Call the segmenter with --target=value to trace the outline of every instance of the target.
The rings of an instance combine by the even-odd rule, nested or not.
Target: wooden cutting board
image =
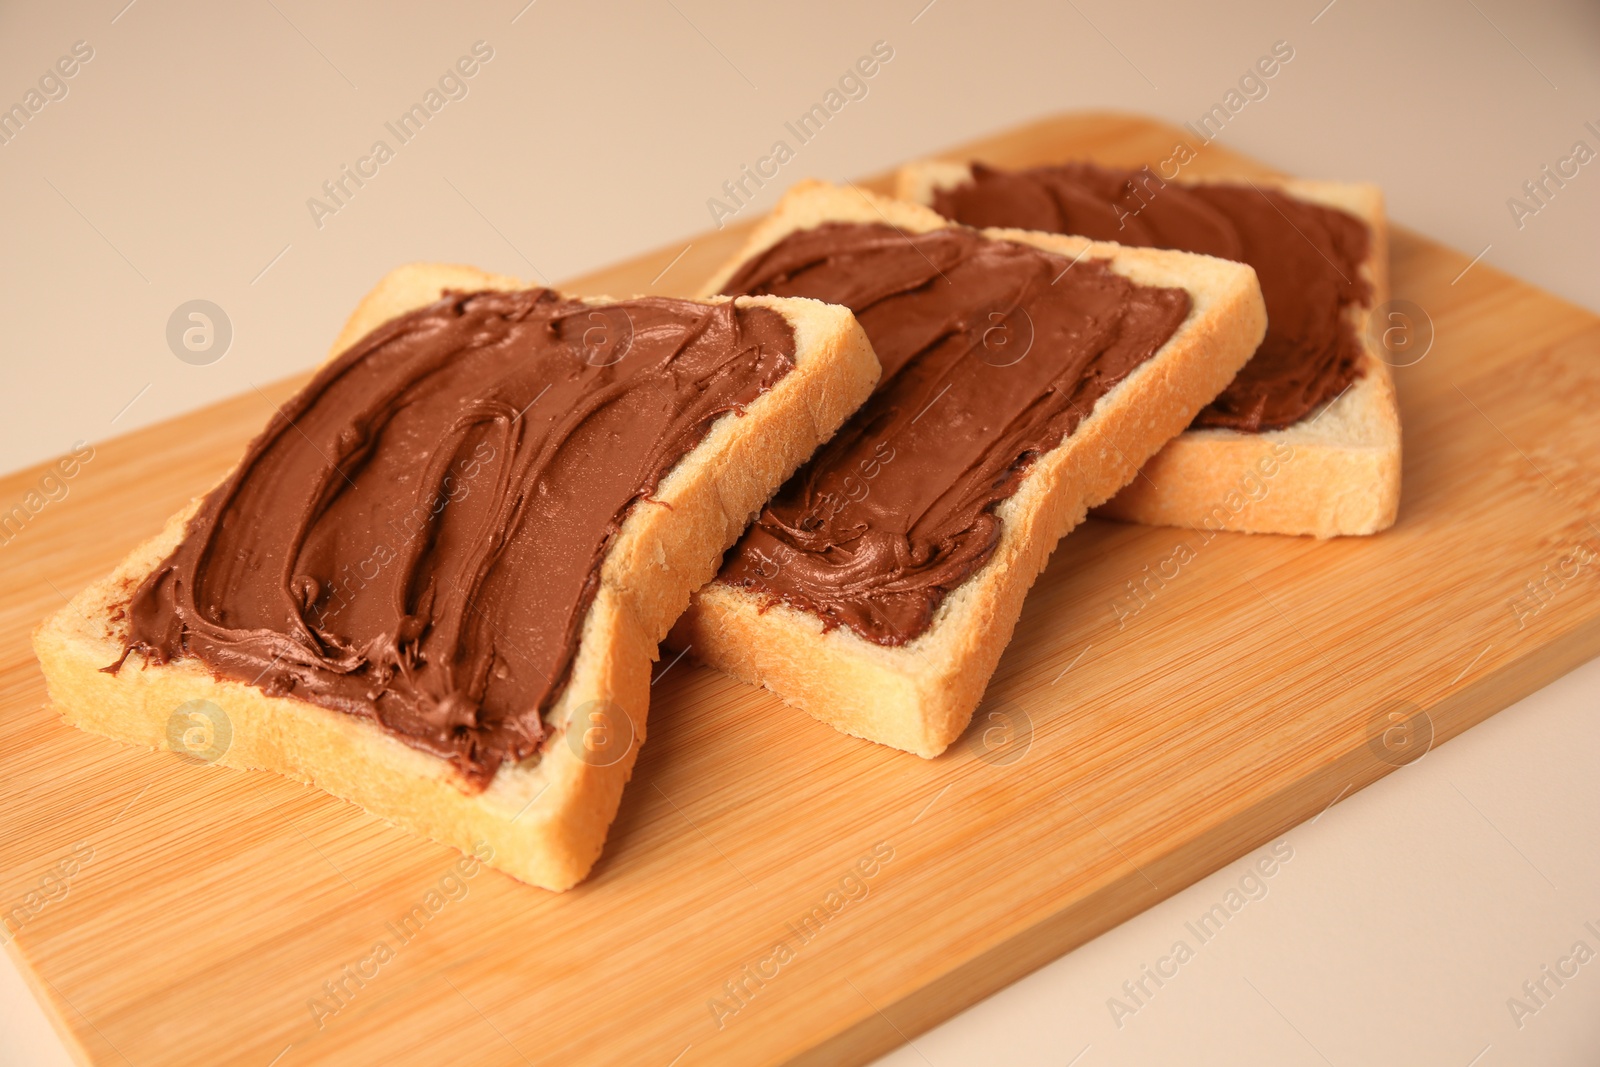
[[[1396,371],[1405,429],[1405,486],[1399,525],[1379,537],[1325,542],[1089,523],[1066,539],[1035,589],[972,733],[933,762],[847,738],[757,691],[684,660],[663,671],[654,689],[650,736],[592,879],[559,896],[487,871],[452,879],[456,854],[297,783],[127,747],[64,727],[47,705],[28,630],[215,479],[300,378],[101,445],[69,486],[0,551],[0,796],[0,911],[12,948],[69,1042],[91,1063],[526,1063],[862,1063],[1358,791],[1428,744],[1446,740],[1600,652],[1600,531],[1589,521],[1600,509],[1600,319],[1401,229],[1393,238],[1393,293],[1424,308],[1436,335],[1425,359]],[[1170,158],[1183,133],[1129,116],[1069,114],[957,150],[1013,166],[1078,157],[1130,165]],[[569,283],[576,292],[689,292],[741,242],[746,227],[730,227]],[[1126,586],[1188,544],[1191,557],[1132,613]],[[1182,173],[1269,175],[1268,168],[1208,146]],[[0,503],[19,501],[40,482],[42,467],[0,480]]]

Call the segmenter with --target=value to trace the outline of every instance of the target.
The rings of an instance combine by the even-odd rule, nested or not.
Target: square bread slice
[[[1398,406],[1390,367],[1371,335],[1371,314],[1388,300],[1388,236],[1381,189],[1368,183],[1251,179],[1255,184],[1307,202],[1345,212],[1365,222],[1371,237],[1362,273],[1372,292],[1370,306],[1350,305],[1345,314],[1364,348],[1358,378],[1342,393],[1287,428],[1254,433],[1222,428],[1189,429],[1172,440],[1144,466],[1142,474],[1095,514],[1141,524],[1243,532],[1317,536],[1368,535],[1389,528],[1397,516],[1401,486],[1401,436]],[[898,196],[930,206],[937,191],[962,185],[972,177],[968,163],[928,161],[902,167],[897,176]],[[1192,183],[1229,181],[1215,176]]]
[[[1035,460],[1014,494],[997,507],[1001,530],[993,555],[940,603],[927,630],[898,648],[875,644],[845,626],[829,629],[819,616],[717,580],[698,592],[670,640],[715,668],[757,685],[849,734],[931,758],[942,752],[967,726],[1020,614],[1023,599],[1061,537],[1136,475],[1138,468],[1224,388],[1259,343],[1265,329],[1265,309],[1254,272],[1248,266],[1188,253],[1135,249],[1077,238],[1012,230],[990,230],[985,237],[1030,245],[1070,260],[1085,256],[1108,262],[1110,270],[1142,285],[1181,288],[1192,298],[1189,315],[1160,349],[1102,397],[1067,439]],[[795,232],[831,222],[886,223],[905,233],[922,233],[951,226],[928,207],[807,181],[789,190],[772,215],[758,226],[739,255],[714,276],[703,292],[716,293],[743,263]]]
[[[525,882],[560,891],[582,880],[598,857],[645,734],[650,670],[660,641],[695,589],[711,578],[722,555],[772,493],[869,395],[880,371],[870,344],[848,310],[806,299],[752,298],[745,302],[780,311],[795,333],[796,355],[792,369],[744,409],[717,418],[703,440],[666,473],[649,499],[633,504],[600,568],[600,587],[585,617],[567,684],[544,718],[551,730],[536,760],[503,764],[483,791],[468,790],[449,761],[411,747],[367,720],[215,675],[192,655],[146,666],[135,653],[116,674],[101,670],[123,656],[130,594],[180,543],[198,498],[128,556],[111,575],[91,585],[36,630],[33,641],[54,703],[71,725],[137,744],[185,750],[169,738],[180,709],[209,701],[230,737],[200,758],[232,767],[269,770],[320,787],[404,828],[471,853]],[[332,348],[331,359],[382,323],[439,299],[442,290],[521,289],[520,281],[459,266],[420,264],[393,270],[359,305]]]

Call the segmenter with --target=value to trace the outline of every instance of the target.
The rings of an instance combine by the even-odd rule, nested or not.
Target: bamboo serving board
[[[564,896],[533,889],[487,869],[456,877],[457,853],[394,829],[342,801],[271,775],[206,766],[172,752],[138,750],[62,726],[49,707],[28,631],[217,477],[300,378],[98,446],[69,489],[0,551],[0,797],[0,913],[11,948],[76,1054],[91,1064],[546,1063],[710,1064],[859,1063],[881,1053],[1263,843],[1535,689],[1599,652],[1600,498],[1600,318],[1400,229],[1392,237],[1392,290],[1431,316],[1436,338],[1425,358],[1396,372],[1406,434],[1400,523],[1380,537],[1322,542],[1089,523],[1066,539],[1034,590],[972,732],[932,762],[844,737],[764,694],[685,660],[657,671],[648,741],[593,877]],[[1078,157],[1131,165],[1169,159],[1182,133],[1136,117],[1073,114],[954,151],[1013,166]],[[744,238],[742,225],[570,282],[577,292],[691,292]],[[1273,173],[1213,145],[1184,167],[1183,176]],[[0,479],[0,503],[24,499],[43,468]],[[1127,591],[1148,569],[1166,578],[1137,601]]]

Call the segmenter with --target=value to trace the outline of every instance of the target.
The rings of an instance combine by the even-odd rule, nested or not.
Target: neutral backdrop
[[[407,260],[451,260],[553,282],[706,229],[713,197],[879,41],[894,57],[738,219],[769,207],[783,183],[804,176],[852,178],[1052,111],[1092,108],[1147,113],[1176,122],[1198,119],[1280,40],[1295,57],[1222,132],[1223,144],[1301,176],[1381,182],[1395,221],[1600,312],[1600,162],[1532,201],[1523,188],[1584,144],[1600,153],[1600,7],[1584,2],[1310,0],[1167,6],[1094,0],[1003,5],[956,0],[776,6],[672,0],[606,5],[551,1],[401,6],[262,0],[228,4],[109,0],[0,7],[0,108],[23,102],[63,56],[90,55],[39,91],[46,104],[0,146],[0,347],[9,386],[0,399],[0,470],[16,469],[312,366],[357,298],[390,267]],[[1533,1016],[1514,1021],[1506,1001],[1581,939],[1600,952],[1600,830],[1600,664],[1593,664],[1287,835],[1294,852],[1263,899],[1119,1027],[1106,1005],[1240,877],[1242,864],[1218,873],[888,1057],[894,1065],[983,1063],[1594,1064],[1600,1057],[1600,961],[1587,965]],[[0,1064],[67,1062],[14,971],[0,964]],[[384,129],[476,46],[490,57],[408,144]],[[214,304],[232,339],[180,360],[168,333],[175,310],[194,299]],[[337,205],[323,190],[383,138],[396,152]]]

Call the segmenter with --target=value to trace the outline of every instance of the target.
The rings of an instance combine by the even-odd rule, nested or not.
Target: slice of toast
[[[1137,474],[1138,467],[1175,435],[1227,384],[1261,340],[1266,314],[1254,273],[1248,266],[1185,253],[1126,248],[1072,237],[996,230],[984,236],[1034,246],[1070,261],[1086,256],[1107,262],[1111,271],[1144,286],[1183,288],[1190,296],[1190,312],[1163,346],[1105,394],[1065,441],[1034,459],[1016,491],[994,509],[1002,525],[993,554],[939,603],[928,629],[896,648],[869,641],[847,626],[827,627],[821,617],[719,580],[698,591],[671,639],[714,667],[761,686],[843,732],[932,758],[963,732],[1013,631],[1024,597],[1059,539]],[[717,292],[742,264],[794,232],[833,222],[886,223],[904,233],[925,233],[951,225],[926,207],[808,181],[795,187],[751,236],[742,252],[710,281],[704,292]]]
[[[712,578],[721,556],[776,487],[868,397],[880,371],[865,334],[846,309],[806,300],[750,298],[781,313],[795,334],[794,366],[740,412],[721,415],[698,444],[666,472],[649,498],[632,505],[600,566],[598,590],[584,617],[567,682],[543,719],[550,731],[536,759],[502,763],[485,789],[467,789],[450,761],[404,743],[366,719],[215,675],[191,655],[156,664],[134,653],[116,674],[101,670],[124,655],[130,595],[180,542],[199,499],[36,630],[34,642],[54,703],[68,723],[137,744],[167,748],[178,710],[209,701],[223,721],[209,724],[230,734],[225,744],[212,740],[201,758],[234,767],[270,770],[323,788],[407,829],[472,853],[525,882],[560,891],[583,879],[597,858],[645,734],[650,672],[659,642],[694,590]],[[443,290],[519,289],[518,280],[457,266],[411,265],[392,271],[359,305],[332,348],[335,356],[390,318],[436,301]]]
[[[1344,392],[1287,428],[1254,433],[1220,428],[1188,429],[1173,440],[1146,464],[1140,476],[1095,514],[1135,523],[1205,529],[1327,537],[1372,534],[1390,527],[1397,516],[1401,484],[1401,437],[1398,406],[1389,365],[1380,355],[1369,331],[1371,313],[1388,299],[1388,240],[1381,189],[1372,184],[1252,179],[1257,185],[1362,219],[1369,231],[1368,257],[1360,269],[1372,292],[1369,306],[1349,305],[1345,314],[1364,348],[1357,379]],[[938,190],[960,186],[972,177],[969,164],[929,160],[902,168],[897,175],[898,196],[930,206]]]

